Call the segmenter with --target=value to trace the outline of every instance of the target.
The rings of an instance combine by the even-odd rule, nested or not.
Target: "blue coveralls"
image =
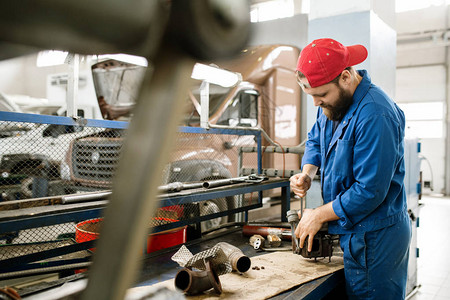
[[[309,133],[302,165],[311,164],[320,167],[322,194],[324,203],[331,203],[335,213],[340,219],[329,223],[329,234],[340,234],[340,242],[344,255],[344,267],[347,293],[350,299],[401,299],[405,298],[411,226],[407,212],[405,190],[403,182],[405,173],[403,144],[405,123],[404,114],[393,101],[379,88],[371,83],[371,79],[365,70],[359,70],[362,80],[355,91],[352,104],[333,134],[333,122],[326,117],[319,108],[316,122]]]

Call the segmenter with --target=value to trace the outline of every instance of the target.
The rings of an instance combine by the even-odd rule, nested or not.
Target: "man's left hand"
[[[300,238],[300,248],[303,248],[305,240],[308,236],[308,252],[312,252],[313,239],[315,235],[322,227],[323,223],[320,219],[317,213],[316,209],[305,209],[298,225],[295,231],[295,236]]]

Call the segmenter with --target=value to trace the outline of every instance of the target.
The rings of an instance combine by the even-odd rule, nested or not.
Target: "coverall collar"
[[[362,78],[353,95],[353,103],[352,103],[344,117],[339,124],[334,133],[332,137],[331,142],[327,150],[327,156],[341,135],[343,130],[348,124],[350,120],[353,116],[361,101],[364,97],[368,91],[371,84],[371,79],[366,70],[359,70],[357,71]],[[331,122],[328,119],[327,126],[332,126]]]
[[[369,75],[366,70],[357,70],[358,74],[362,77],[361,81],[357,87],[353,95],[353,102],[351,106],[349,108],[345,116],[344,115],[344,119],[350,119],[353,115],[359,105],[359,104],[364,97],[367,93],[371,84],[371,79]]]

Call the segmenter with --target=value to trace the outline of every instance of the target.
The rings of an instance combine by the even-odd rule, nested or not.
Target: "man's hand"
[[[313,241],[315,234],[321,229],[323,224],[329,221],[338,220],[339,218],[335,213],[332,207],[332,202],[330,202],[314,209],[305,209],[302,216],[299,214],[300,221],[295,231],[295,236],[300,238],[300,248],[303,248],[305,240],[308,236],[308,252],[312,252]],[[302,169],[302,173],[296,174],[290,178],[290,184],[291,188],[295,194],[301,197],[305,197],[307,192],[311,186],[311,182],[318,170],[317,166],[310,164],[305,164]]]
[[[304,173],[300,173],[293,175],[290,179],[290,186],[293,192],[300,197],[305,197],[307,192],[311,186],[311,177],[308,175]]]
[[[295,231],[295,236],[300,239],[300,248],[303,248],[305,240],[308,236],[308,252],[312,252],[313,240],[316,233],[322,228],[323,222],[320,217],[320,216],[315,209],[305,209],[303,212],[303,216],[300,215],[300,211],[299,214],[300,221]]]

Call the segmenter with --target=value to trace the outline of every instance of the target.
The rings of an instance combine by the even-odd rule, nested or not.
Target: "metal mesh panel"
[[[36,253],[57,248],[74,242],[75,234],[75,223],[65,223],[56,225],[40,227],[6,233],[0,234],[0,262],[3,260],[28,254]]]
[[[171,157],[171,162],[165,169],[163,180],[165,183],[174,182],[198,182],[235,177],[239,176],[239,147],[246,145],[255,145],[254,136],[250,135],[238,136],[239,135],[217,134],[179,133],[176,145]],[[180,220],[191,219],[200,216],[205,216],[224,211],[236,208],[241,205],[236,196],[229,196],[231,197],[219,198],[197,202],[193,204],[183,205],[184,213],[179,216]],[[202,231],[209,230],[228,222],[234,221],[234,216],[223,216],[221,217],[209,219],[201,223],[201,227]],[[257,167],[257,157],[255,153],[244,154],[242,164]],[[246,205],[249,205],[251,200],[256,204],[257,198],[257,193],[254,193],[253,197],[247,197]]]
[[[58,196],[77,193],[99,191],[111,189],[115,171],[119,161],[126,130],[83,126],[29,123],[23,122],[0,121],[1,136],[0,141],[1,156],[0,169],[0,180],[1,203],[32,198]],[[166,184],[175,182],[192,183],[240,176],[239,171],[240,167],[257,168],[257,153],[245,153],[240,161],[239,148],[243,146],[256,146],[254,135],[214,134],[180,132],[168,164],[161,175],[161,183]],[[54,225],[0,233],[0,261],[25,254],[35,253],[59,247],[65,243],[74,243],[94,238],[92,232],[97,233],[98,218]],[[205,216],[257,203],[258,197],[256,192],[241,198],[234,196],[198,201],[193,198],[192,202],[158,208],[149,224],[149,229],[157,226],[179,221],[194,220],[200,216]],[[202,232],[213,229],[227,222],[234,221],[234,215],[206,218],[200,224]],[[84,237],[82,228],[75,228],[84,222],[91,233]],[[193,192],[200,192],[202,188],[193,190]]]
[[[1,152],[1,161],[0,165],[1,177],[0,188],[2,200],[13,200],[109,189],[119,160],[124,138],[124,130],[76,126],[48,124],[40,124],[0,121],[0,127],[3,133],[0,140]],[[254,145],[253,136],[242,136],[211,134],[179,133],[176,148],[171,157],[171,162],[166,168],[162,178],[162,183],[177,182],[189,182],[232,177],[238,176],[238,147],[246,145]],[[256,168],[256,154],[246,154],[245,165]]]
[[[102,130],[104,130],[100,128],[50,124],[41,124],[0,121],[2,136],[0,140],[1,155],[0,170],[0,184],[1,200],[16,200],[66,194],[74,192],[70,187],[72,183],[69,177],[67,165],[65,160],[68,152],[75,140],[82,137],[96,134]]]

